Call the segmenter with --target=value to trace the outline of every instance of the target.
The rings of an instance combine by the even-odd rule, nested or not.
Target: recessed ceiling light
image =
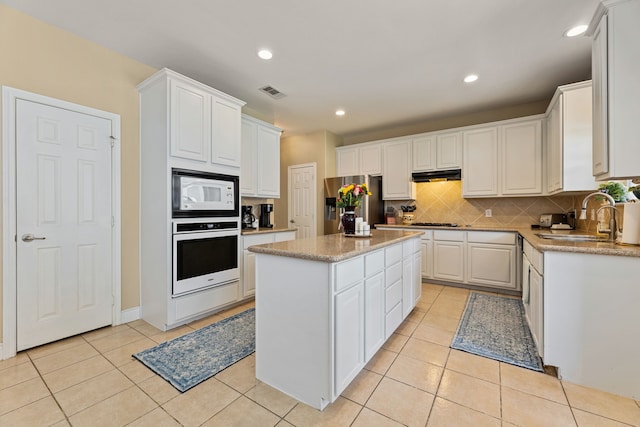
[[[469,74],[471,75],[467,75],[464,79],[464,82],[467,83],[475,82],[478,78],[478,76],[474,74]]]
[[[272,52],[268,50],[264,49],[258,52],[258,56],[262,59],[267,60],[271,59],[273,56]]]
[[[564,35],[567,37],[575,37],[581,35],[587,30],[588,26],[589,25],[578,25],[566,31]]]
[[[340,109],[335,112],[336,116],[343,116],[345,115],[345,111],[341,109]]]

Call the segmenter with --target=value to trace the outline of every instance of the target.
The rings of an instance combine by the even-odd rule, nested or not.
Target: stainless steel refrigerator
[[[360,175],[358,176],[338,177],[325,179],[324,188],[325,205],[324,208],[324,234],[332,234],[340,232],[339,225],[342,209],[336,207],[339,188],[343,185],[347,185],[352,183],[359,184],[365,183],[373,195],[364,197],[362,204],[356,211],[356,216],[360,217],[372,227],[376,224],[380,224],[384,223],[384,203],[382,199],[382,178],[366,175]]]

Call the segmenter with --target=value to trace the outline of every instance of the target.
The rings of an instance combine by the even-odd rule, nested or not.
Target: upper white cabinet
[[[562,86],[558,88],[546,112],[546,139],[547,193],[554,194],[559,192],[588,191],[598,188],[592,174],[592,98],[591,81],[586,81],[569,85]]]
[[[280,198],[280,141],[281,129],[267,123],[243,114],[242,119],[242,145],[241,192],[243,196],[252,197]]]
[[[516,119],[503,122],[498,125],[482,126],[463,132],[463,197],[485,197],[508,196],[537,195],[542,194],[542,118],[534,115],[534,118]]]
[[[380,175],[382,172],[382,160],[381,143],[369,143],[365,144],[359,144],[350,146],[338,147],[336,150],[336,167],[338,176],[373,175]]]
[[[638,99],[640,99],[640,86],[637,82],[640,65],[640,55],[638,49],[638,40],[640,40],[640,27],[637,20],[640,15],[640,0],[609,0],[600,4],[591,22],[590,28],[595,28],[593,35],[592,58],[593,100],[593,174],[598,180],[613,179],[625,179],[640,176],[640,145],[637,141],[640,130],[640,120],[638,120]]]
[[[158,144],[168,138],[170,157],[198,162],[197,169],[208,169],[211,164],[232,167],[240,167],[240,122],[242,101],[167,69],[162,69],[139,85],[138,89],[150,100],[152,96],[160,109],[163,105],[162,114],[158,113],[152,118],[152,122],[147,121],[146,125],[153,126],[158,132]],[[166,112],[168,108],[169,120],[167,121]]]
[[[462,163],[462,143],[461,132],[448,132],[450,133],[421,135],[412,139],[413,148],[412,171],[417,172],[436,170],[459,169]]]
[[[385,143],[383,146],[383,155],[384,159],[383,166],[383,200],[411,200],[415,199],[416,184],[411,181],[411,154],[412,150],[411,139],[403,139]]]

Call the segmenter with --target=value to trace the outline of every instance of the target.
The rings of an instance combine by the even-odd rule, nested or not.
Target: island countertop
[[[250,252],[317,261],[331,263],[338,262],[406,240],[418,237],[423,233],[403,230],[372,230],[371,237],[346,237],[341,233],[287,241],[251,246],[247,248]]]

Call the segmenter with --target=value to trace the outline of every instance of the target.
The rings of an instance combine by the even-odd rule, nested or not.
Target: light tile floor
[[[430,426],[640,426],[640,402],[560,381],[554,377],[450,349],[449,345],[465,306],[468,290],[423,283],[423,295],[415,310],[338,399],[321,413],[255,380],[255,357],[251,355],[205,382],[182,394],[130,356],[134,353],[244,310],[254,304],[248,304],[168,332],[162,332],[142,321],[102,329],[23,352],[14,358],[0,361],[0,426],[242,426]]]

